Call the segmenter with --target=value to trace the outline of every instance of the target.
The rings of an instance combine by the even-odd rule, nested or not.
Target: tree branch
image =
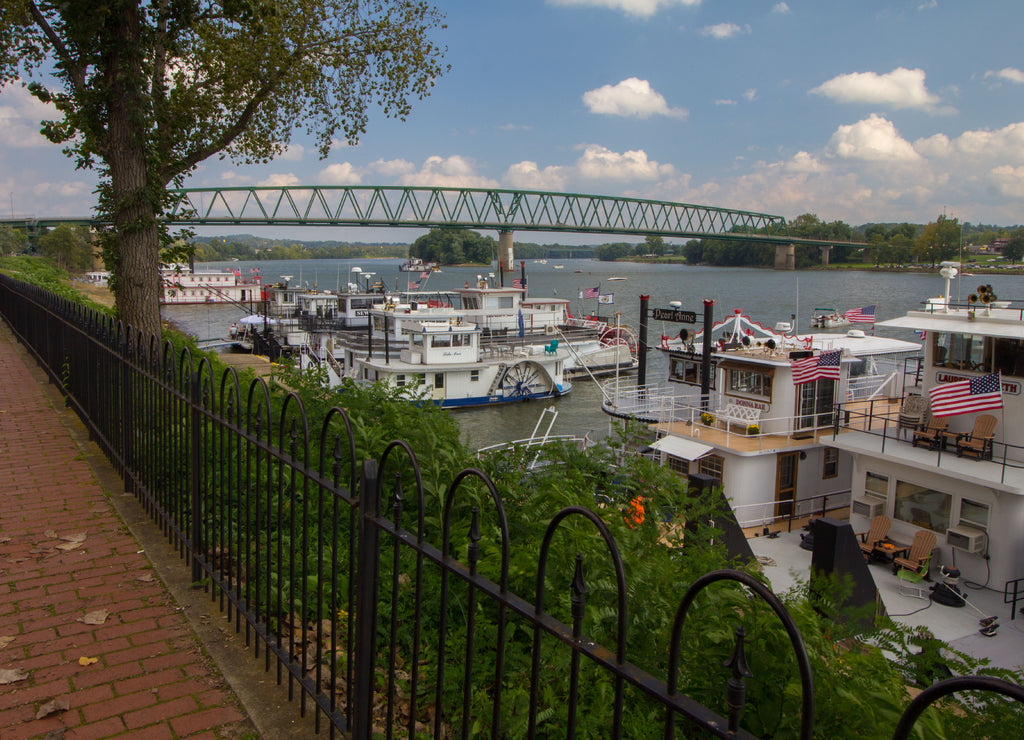
[[[31,15],[35,23],[41,30],[53,47],[56,54],[66,69],[69,83],[71,83],[76,95],[84,94],[86,85],[85,76],[85,67],[77,62],[38,8],[34,0],[29,0],[27,4]]]

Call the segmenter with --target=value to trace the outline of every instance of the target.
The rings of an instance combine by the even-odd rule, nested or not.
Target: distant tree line
[[[225,261],[235,259],[250,261],[308,259],[356,259],[398,257],[405,257],[408,248],[401,244],[367,244],[290,242],[286,243],[262,241],[255,242],[226,237],[206,240],[194,240],[191,245],[195,261],[200,262]]]

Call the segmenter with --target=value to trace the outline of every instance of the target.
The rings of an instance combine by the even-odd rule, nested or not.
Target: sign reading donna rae
[[[950,373],[941,371],[936,373],[936,380],[937,384],[942,384],[967,380],[977,376],[969,376]],[[1002,393],[1014,395],[1020,395],[1021,391],[1021,384],[1016,381],[1001,378],[1000,384]]]
[[[695,324],[697,320],[697,316],[696,312],[677,309],[666,309],[656,308],[652,310],[652,316],[654,320],[663,321],[669,321],[673,322]]]

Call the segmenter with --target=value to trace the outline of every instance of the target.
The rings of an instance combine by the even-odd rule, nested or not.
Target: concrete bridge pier
[[[503,230],[499,232],[498,249],[499,272],[502,277],[502,284],[504,281],[503,275],[507,272],[513,272],[515,268],[513,244],[513,232],[510,230]]]
[[[776,254],[775,258],[774,269],[779,270],[795,270],[795,245],[791,243],[787,244],[778,244],[776,247]]]
[[[821,255],[821,263],[823,267],[827,267],[829,264],[830,253],[833,248],[833,245],[820,245]]]

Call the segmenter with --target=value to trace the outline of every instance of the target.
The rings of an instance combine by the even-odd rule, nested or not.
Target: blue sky
[[[322,161],[309,141],[298,137],[284,156],[268,165],[238,167],[215,159],[203,164],[188,181],[191,186],[286,184],[436,185],[532,189],[642,197],[794,216],[812,212],[824,220],[930,222],[943,213],[972,223],[1024,224],[1024,56],[1019,49],[1024,7],[1020,0],[497,0],[439,0],[449,27],[437,35],[453,68],[403,123],[375,115],[358,147],[338,146]],[[85,215],[93,204],[93,182],[36,133],[42,108],[16,86],[0,91],[0,190],[16,214]],[[414,239],[414,232],[309,231],[296,238]],[[528,235],[526,241],[557,241],[556,235]]]

